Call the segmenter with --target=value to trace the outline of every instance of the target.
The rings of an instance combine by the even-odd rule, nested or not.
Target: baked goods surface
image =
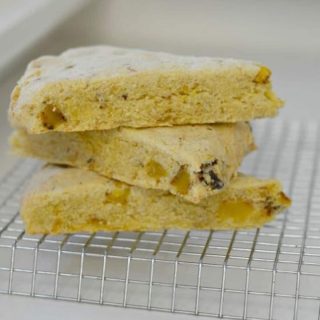
[[[86,231],[90,232],[99,231],[137,231],[171,229],[213,229],[218,230],[259,227],[274,218],[278,212],[282,211],[290,205],[290,201],[285,195],[278,181],[274,180],[262,180],[241,174],[231,182],[225,190],[211,197],[205,199],[196,205],[163,191],[150,190],[128,185],[99,175],[93,172],[81,169],[55,166],[46,166],[33,177],[23,199],[21,213],[26,225],[26,232],[31,233],[48,233],[52,234],[78,232]]]
[[[155,128],[138,129],[126,128],[107,130],[65,133],[61,132],[51,132],[43,134],[29,134],[22,130],[15,132],[11,139],[12,149],[20,155],[38,158],[51,163],[70,165],[76,167],[89,169],[105,176],[148,189],[149,188],[164,190],[198,204],[202,199],[221,191],[228,185],[231,179],[235,177],[244,156],[255,148],[253,137],[249,124],[245,123],[231,124],[195,125]]]
[[[30,63],[25,73],[18,83],[12,94],[9,112],[10,121],[14,127],[26,129],[30,133],[41,133],[54,130],[67,132],[72,131],[97,130],[116,128],[121,126],[138,127],[151,127],[210,123],[247,121],[257,118],[276,116],[283,103],[272,90],[270,79],[271,71],[266,67],[254,62],[231,59],[180,56],[171,54],[104,46],[70,49],[58,56],[46,56],[38,58]]]

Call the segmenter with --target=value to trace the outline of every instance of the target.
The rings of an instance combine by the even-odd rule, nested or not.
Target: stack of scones
[[[22,201],[21,212],[28,233],[56,234],[89,231],[139,231],[173,229],[213,229],[217,230],[259,227],[271,220],[290,205],[290,201],[285,195],[279,182],[273,179],[263,180],[237,172],[245,155],[254,150],[255,146],[249,121],[256,118],[275,116],[283,103],[272,91],[270,80],[271,72],[267,67],[251,62],[237,60],[202,57],[190,57],[105,46],[70,49],[58,56],[45,56],[32,61],[12,93],[9,117],[15,131],[10,140],[12,148],[17,154],[41,159],[48,163],[32,177]]]

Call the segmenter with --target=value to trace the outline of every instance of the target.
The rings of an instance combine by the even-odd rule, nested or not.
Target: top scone
[[[30,133],[40,133],[50,131],[77,131],[111,129],[122,126],[135,127],[150,127],[223,122],[247,121],[256,118],[275,116],[283,103],[271,90],[270,77],[271,73],[269,69],[256,63],[231,59],[223,59],[203,57],[188,57],[130,49],[125,49],[107,46],[98,46],[67,50],[59,56],[49,56],[41,57],[31,62],[12,94],[9,115],[13,126],[26,129]]]

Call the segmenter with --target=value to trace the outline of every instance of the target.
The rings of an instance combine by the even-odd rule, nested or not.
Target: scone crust
[[[191,202],[198,203],[203,199],[224,189],[236,174],[244,156],[255,148],[253,137],[249,124],[245,123],[223,124],[184,126],[178,126],[170,128],[156,128],[136,129],[126,128],[98,131],[74,132],[69,133],[55,132],[31,135],[22,130],[15,132],[11,138],[11,147],[18,155],[29,156],[42,159],[50,163],[69,165],[92,170],[105,176],[144,188],[160,189],[177,195]],[[185,180],[181,179],[183,173]]]
[[[226,190],[204,200],[200,204],[196,205],[162,191],[148,190],[118,182],[101,176],[93,172],[79,169],[53,166],[47,166],[34,176],[26,192],[22,202],[21,213],[28,233],[42,233],[51,234],[89,231],[138,231],[172,229],[213,229],[218,230],[259,227],[273,219],[278,212],[282,211],[290,205],[290,201],[284,194],[278,180],[262,180],[240,174],[229,186]]]
[[[270,70],[257,63],[231,59],[200,57],[191,57],[106,46],[97,46],[71,49],[58,56],[45,56],[32,61],[12,93],[9,111],[9,117],[13,126],[26,129],[29,133],[40,133],[52,130],[61,131],[77,131],[111,129],[122,126],[137,127],[169,126],[187,124],[247,121],[256,118],[275,116],[283,103],[271,90]]]

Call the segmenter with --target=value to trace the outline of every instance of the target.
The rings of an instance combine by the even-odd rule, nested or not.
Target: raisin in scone
[[[52,130],[59,131],[76,131],[109,129],[122,126],[141,127],[174,126],[173,125],[247,121],[256,118],[275,116],[283,103],[272,91],[270,79],[271,71],[266,67],[253,62],[229,59],[202,57],[192,57],[107,46],[96,46],[71,49],[58,56],[45,56],[32,61],[12,93],[9,116],[13,126],[26,129],[30,133],[40,133]]]
[[[275,180],[262,180],[247,176],[240,175],[230,183],[229,187],[217,194],[204,200],[197,205],[165,192],[131,186],[101,176],[91,171],[74,168],[47,166],[33,177],[22,201],[21,212],[28,233],[43,233],[48,234],[103,231],[138,231],[172,229],[213,229],[217,230],[260,227],[265,223],[272,220],[278,212],[282,211],[290,205],[290,201],[284,194],[279,183]]]
[[[60,132],[51,132],[43,134],[29,134],[22,130],[15,132],[11,138],[11,145],[13,150],[20,155],[39,158],[51,163],[71,165],[77,167],[90,169],[108,177],[145,188],[161,189],[180,196],[192,202],[197,203],[202,199],[222,190],[236,174],[244,156],[255,148],[250,124],[244,123],[182,126],[140,129],[124,128],[109,130],[64,133]]]

